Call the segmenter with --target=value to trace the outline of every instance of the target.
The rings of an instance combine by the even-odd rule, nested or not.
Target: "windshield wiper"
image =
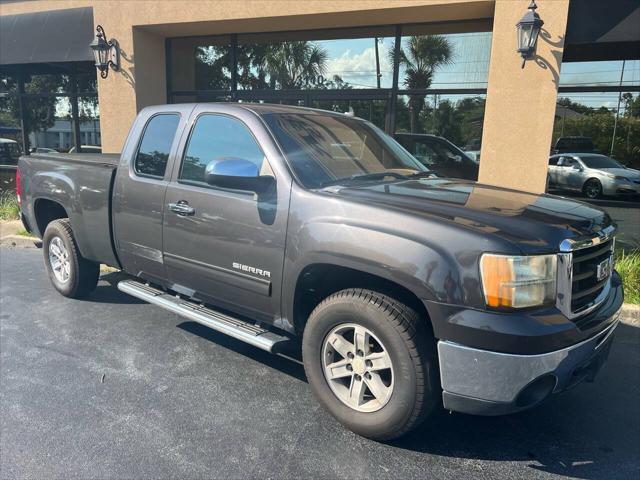
[[[420,171],[409,175],[407,178],[413,179],[422,178],[434,177],[438,177],[437,173],[433,171]]]
[[[355,183],[364,181],[375,180],[382,180],[388,177],[392,177],[396,179],[406,179],[410,177],[396,172],[376,172],[366,174],[354,175],[347,177],[341,178],[327,182],[323,183],[321,188],[323,188],[334,185]]]

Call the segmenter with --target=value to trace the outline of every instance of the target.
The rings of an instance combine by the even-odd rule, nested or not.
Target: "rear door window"
[[[134,168],[135,172],[142,176],[146,176],[163,179],[171,148],[177,129],[180,119],[179,114],[160,114],[152,117],[148,122],[145,128],[134,162]]]

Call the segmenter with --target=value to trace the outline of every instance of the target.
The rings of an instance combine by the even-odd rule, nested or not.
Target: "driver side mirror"
[[[261,176],[258,167],[255,163],[244,159],[233,157],[228,157],[218,160],[211,161],[206,167],[204,175],[206,183],[212,186],[239,190],[252,191],[258,193],[262,193],[266,191],[275,183],[275,179],[270,176]]]
[[[581,165],[577,164],[575,164],[572,168],[577,171],[581,172],[583,171],[583,167]]]

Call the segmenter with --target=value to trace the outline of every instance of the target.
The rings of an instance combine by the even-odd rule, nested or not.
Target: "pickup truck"
[[[39,154],[20,157],[18,191],[25,228],[43,239],[44,262],[52,284],[63,295],[74,298],[90,295],[99,280],[99,263],[110,265],[131,275],[118,283],[119,290],[277,355],[299,346],[309,384],[317,400],[344,425],[358,434],[381,440],[398,437],[420,424],[436,408],[481,415],[500,415],[529,408],[584,380],[592,381],[607,357],[623,300],[622,281],[611,265],[616,226],[604,211],[576,201],[435,176],[390,137],[367,121],[334,112],[267,104],[183,104],[143,108],[133,124],[120,156],[101,154]]]

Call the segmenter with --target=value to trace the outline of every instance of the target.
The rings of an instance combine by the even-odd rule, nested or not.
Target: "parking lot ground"
[[[556,478],[560,476],[589,479],[640,478],[640,328],[620,324],[608,363],[593,384],[584,384],[528,412],[502,417],[478,417],[440,412],[412,434],[392,443],[377,443],[351,434],[320,408],[312,396],[301,365],[261,351],[124,295],[104,280],[89,300],[81,301],[65,299],[53,290],[44,272],[40,250],[0,248],[0,478],[267,478]]]

